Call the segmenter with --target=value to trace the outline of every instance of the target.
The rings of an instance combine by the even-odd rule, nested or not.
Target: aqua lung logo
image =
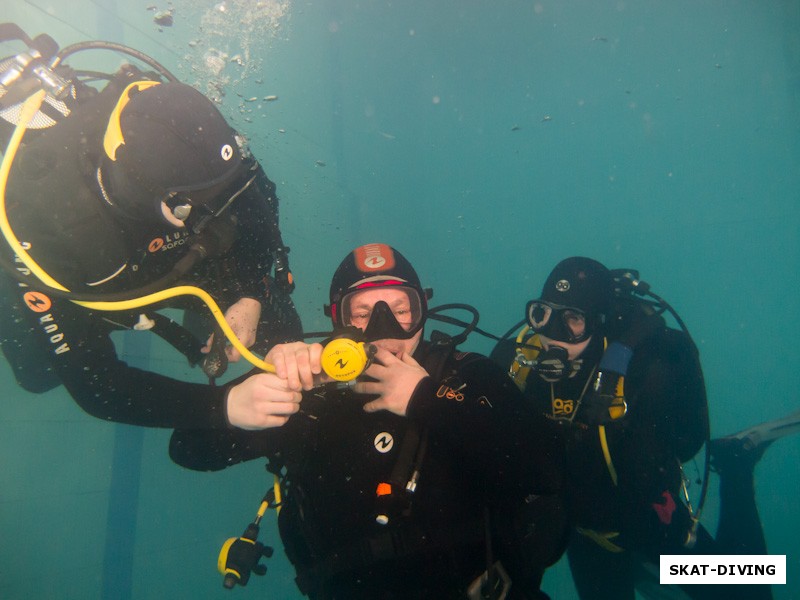
[[[372,269],[379,269],[385,265],[386,261],[382,256],[379,255],[375,256],[370,256],[365,259],[364,263],[367,268]]]
[[[68,343],[64,342],[65,336],[61,331],[52,314],[48,313],[39,317],[39,322],[43,330],[49,337],[49,342],[53,345],[55,354],[62,354],[70,350]],[[49,297],[39,292],[29,291],[24,294],[23,297],[25,304],[31,311],[38,313],[44,313],[50,310],[52,303]]]
[[[354,251],[355,257],[355,264],[360,271],[367,273],[384,270],[391,270],[395,265],[392,249],[384,244],[370,244],[359,247]]]
[[[563,279],[556,282],[555,286],[557,291],[562,292],[566,292],[570,289],[570,285],[569,281]]]
[[[354,361],[356,349],[354,341],[338,338],[326,345],[321,358],[326,372],[339,381],[348,381],[355,378],[360,372],[363,367],[363,363],[359,368],[359,360]],[[351,362],[355,362],[353,366],[349,366]]]
[[[70,350],[68,343],[64,341],[66,336],[61,332],[52,314],[48,312],[52,306],[52,301],[48,296],[40,292],[30,290],[23,294],[23,301],[26,307],[33,312],[43,314],[39,318],[39,323],[43,330],[49,337],[50,344],[54,346],[54,354],[62,354]],[[18,264],[17,271],[26,276],[31,275],[31,271],[27,268],[19,257],[15,255],[15,263]],[[27,242],[21,242],[21,247],[26,251],[31,250],[31,244]],[[27,285],[19,283],[20,287],[27,287]]]
[[[223,160],[228,161],[232,158],[234,154],[233,149],[229,144],[224,144],[221,149],[220,154]]]
[[[390,433],[386,432],[380,432],[374,439],[373,444],[376,450],[380,453],[384,454],[390,452],[393,447],[394,443],[394,438]]]
[[[50,298],[41,293],[33,291],[25,293],[23,297],[26,305],[31,311],[39,313],[45,312],[49,310],[52,304]]]
[[[148,251],[151,253],[155,253],[161,251],[167,251],[183,245],[187,242],[189,234],[188,232],[176,232],[165,236],[153,239],[148,246]]]

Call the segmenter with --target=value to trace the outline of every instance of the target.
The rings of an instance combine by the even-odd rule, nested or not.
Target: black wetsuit
[[[6,192],[6,210],[12,230],[37,264],[60,284],[77,293],[99,295],[140,289],[164,277],[198,240],[196,234],[161,223],[135,220],[108,205],[96,173],[109,114],[131,76],[119,75],[99,93],[88,93],[68,117],[44,131],[32,131],[24,138],[13,163]],[[36,287],[37,280],[7,247],[2,250],[5,266],[15,269],[28,283],[21,283],[5,273],[0,275],[0,342],[20,386],[38,393],[63,384],[78,404],[89,413],[103,419],[139,425],[167,427],[226,427],[225,398],[227,388],[187,383],[129,366],[119,359],[110,335],[115,330],[132,328],[142,313],[151,315],[157,308],[176,307],[205,316],[191,333],[161,318],[154,329],[181,346],[195,360],[208,334],[209,312],[198,299],[183,297],[128,312],[91,311]],[[174,284],[196,285],[211,294],[223,310],[243,297],[255,298],[263,305],[258,339],[264,344],[295,339],[301,334],[299,318],[286,292],[269,277],[275,252],[281,248],[275,187],[255,161],[247,157],[239,185],[255,175],[255,181],[230,205],[223,217],[235,232],[232,243],[217,252],[215,257],[199,261]]]
[[[700,364],[690,340],[681,332],[661,326],[636,345],[625,380],[626,417],[603,426],[610,464],[604,453],[600,426],[583,422],[581,405],[589,399],[591,385],[603,351],[603,338],[596,335],[580,357],[580,368],[573,377],[550,384],[531,371],[526,380],[524,393],[537,411],[547,416],[566,442],[569,504],[574,527],[567,553],[575,583],[581,599],[634,600],[634,587],[656,578],[660,554],[761,554],[766,552],[753,494],[752,470],[727,475],[721,480],[722,513],[716,542],[701,525],[695,547],[684,546],[692,522],[689,512],[682,500],[680,463],[690,459],[703,444],[706,429],[705,392]],[[693,598],[769,598],[769,587],[691,585],[682,589]],[[493,356],[500,361],[502,355],[496,350]],[[696,503],[698,488],[692,486]]]
[[[544,567],[557,559],[563,549],[565,530],[558,494],[562,476],[560,452],[553,438],[542,434],[541,422],[525,410],[521,395],[505,374],[484,356],[439,351],[424,341],[414,356],[431,373],[442,373],[422,379],[409,402],[407,419],[386,411],[367,413],[361,409],[368,398],[332,388],[305,393],[300,411],[283,427],[260,432],[228,431],[175,431],[171,444],[171,456],[176,463],[196,470],[217,470],[245,460],[267,456],[272,468],[286,467],[284,503],[278,519],[286,553],[297,569],[299,587],[313,598],[359,599],[463,598],[467,585],[487,567],[485,508],[491,509],[490,523],[495,534],[494,553],[513,574],[525,559],[529,580],[516,580],[512,588],[519,598],[539,598],[538,585]],[[391,496],[375,497],[379,483],[392,481],[392,471],[398,472]],[[420,475],[415,493],[404,492],[404,484],[418,465]],[[389,522],[383,526],[375,521],[378,514],[388,515]],[[523,544],[526,552],[509,555],[509,548],[520,549]],[[412,458],[406,462],[399,457],[408,452]],[[408,441],[419,435],[422,443]],[[413,457],[423,453],[419,465]]]

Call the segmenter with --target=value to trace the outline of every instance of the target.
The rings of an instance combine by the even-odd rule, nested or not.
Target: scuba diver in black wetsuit
[[[267,456],[270,470],[281,477],[279,527],[287,555],[295,567],[299,589],[313,599],[546,598],[538,588],[544,568],[559,559],[567,536],[559,494],[562,475],[560,446],[541,429],[548,423],[527,409],[520,393],[501,369],[485,356],[457,351],[449,337],[434,332],[433,341],[422,340],[426,317],[435,318],[427,306],[430,290],[423,289],[413,268],[400,253],[381,243],[359,247],[340,264],[331,284],[329,313],[336,333],[357,337],[360,331],[374,352],[374,360],[354,385],[331,384],[319,373],[331,361],[346,369],[347,360],[326,354],[322,345],[297,343],[275,346],[266,357],[276,366],[277,374],[262,374],[274,388],[302,395],[301,410],[282,427],[260,432],[177,430],[171,440],[171,456],[176,463],[196,470],[218,470],[243,461]],[[223,571],[239,579],[243,570],[233,567]],[[221,556],[221,570],[231,556]],[[253,549],[252,541],[239,549]]]
[[[647,596],[647,585],[658,584],[659,554],[766,554],[766,547],[754,498],[753,469],[764,447],[755,445],[747,451],[734,438],[710,444],[712,465],[720,472],[721,516],[716,541],[699,523],[699,506],[692,507],[681,464],[693,458],[708,438],[708,420],[705,387],[697,350],[688,333],[667,327],[662,313],[668,309],[684,327],[674,311],[632,272],[612,272],[590,258],[574,257],[560,262],[547,278],[540,297],[526,305],[525,325],[516,341],[502,340],[491,355],[505,367],[538,413],[544,414],[565,441],[567,456],[567,492],[573,531],[567,552],[575,584],[581,599],[634,600],[635,589]],[[729,586],[689,585],[680,590],[693,598],[771,598],[770,586],[733,585]],[[646,294],[658,300],[652,303],[639,296]]]
[[[231,386],[196,385],[131,367],[119,359],[110,333],[120,329],[153,330],[184,352],[193,364],[202,362],[210,379],[220,376],[228,360],[249,356],[248,346],[263,353],[275,342],[301,339],[300,321],[289,295],[293,286],[278,225],[278,201],[273,184],[211,101],[193,88],[178,81],[157,62],[129,48],[105,42],[86,42],[61,50],[47,35],[31,40],[15,25],[1,24],[0,39],[25,41],[27,50],[0,62],[0,135],[4,140],[1,219],[6,248],[2,253],[0,343],[21,387],[39,393],[62,384],[85,411],[100,418],[137,425],[165,427],[257,427],[272,424],[272,407],[257,408],[253,387],[230,396]],[[97,48],[129,53],[155,70],[146,72],[127,64],[111,75],[73,71],[64,60],[78,51]],[[191,332],[155,311],[164,308],[180,308],[209,317],[192,319]],[[210,339],[212,318],[199,299],[216,310],[217,327]],[[98,91],[91,83],[99,78],[104,83]],[[226,335],[234,347],[224,347]]]

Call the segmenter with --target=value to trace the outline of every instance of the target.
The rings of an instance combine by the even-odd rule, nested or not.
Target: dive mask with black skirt
[[[393,289],[403,292],[394,300],[390,300],[391,305],[384,300],[380,300],[371,305],[359,301],[359,294],[365,291],[363,287],[355,292],[345,295],[340,303],[341,309],[341,321],[343,325],[355,327],[362,330],[367,341],[371,342],[383,339],[411,339],[424,325],[426,311],[425,305],[416,289],[408,286],[399,285],[397,286],[377,286],[369,289]]]
[[[594,319],[589,318],[585,312],[577,308],[557,304],[541,300],[532,300],[526,304],[526,321],[533,331],[552,340],[573,344],[582,342],[590,337],[594,331],[595,327]]]

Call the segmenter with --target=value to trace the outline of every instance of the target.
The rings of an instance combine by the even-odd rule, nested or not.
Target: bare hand
[[[252,298],[242,298],[229,307],[225,314],[225,320],[231,328],[239,341],[247,348],[251,347],[256,341],[256,334],[261,312],[261,303]],[[224,349],[229,362],[235,362],[241,359],[241,353],[234,347],[229,345]],[[201,352],[206,354],[210,352],[213,345],[214,333],[208,339],[206,346],[202,347]]]
[[[323,347],[320,343],[308,344],[301,342],[294,342],[273,346],[264,361],[275,366],[277,376],[287,381],[288,388],[296,391],[309,390],[319,385],[325,381],[330,381],[329,377],[322,375],[322,369],[320,359]]]
[[[404,353],[397,356],[384,349],[378,348],[375,357],[375,362],[369,366],[365,373],[377,381],[371,382],[359,382],[355,384],[354,391],[358,393],[379,395],[378,398],[364,405],[364,410],[368,412],[375,412],[381,410],[387,410],[402,417],[406,415],[408,404],[414,391],[421,380],[429,375],[425,369],[410,355]]]
[[[289,388],[286,381],[273,374],[267,373],[259,373],[248,378],[244,381],[229,390],[227,398],[227,417],[230,424],[243,430],[257,430],[282,426],[288,421],[289,417],[299,411],[302,396],[300,392]]]

